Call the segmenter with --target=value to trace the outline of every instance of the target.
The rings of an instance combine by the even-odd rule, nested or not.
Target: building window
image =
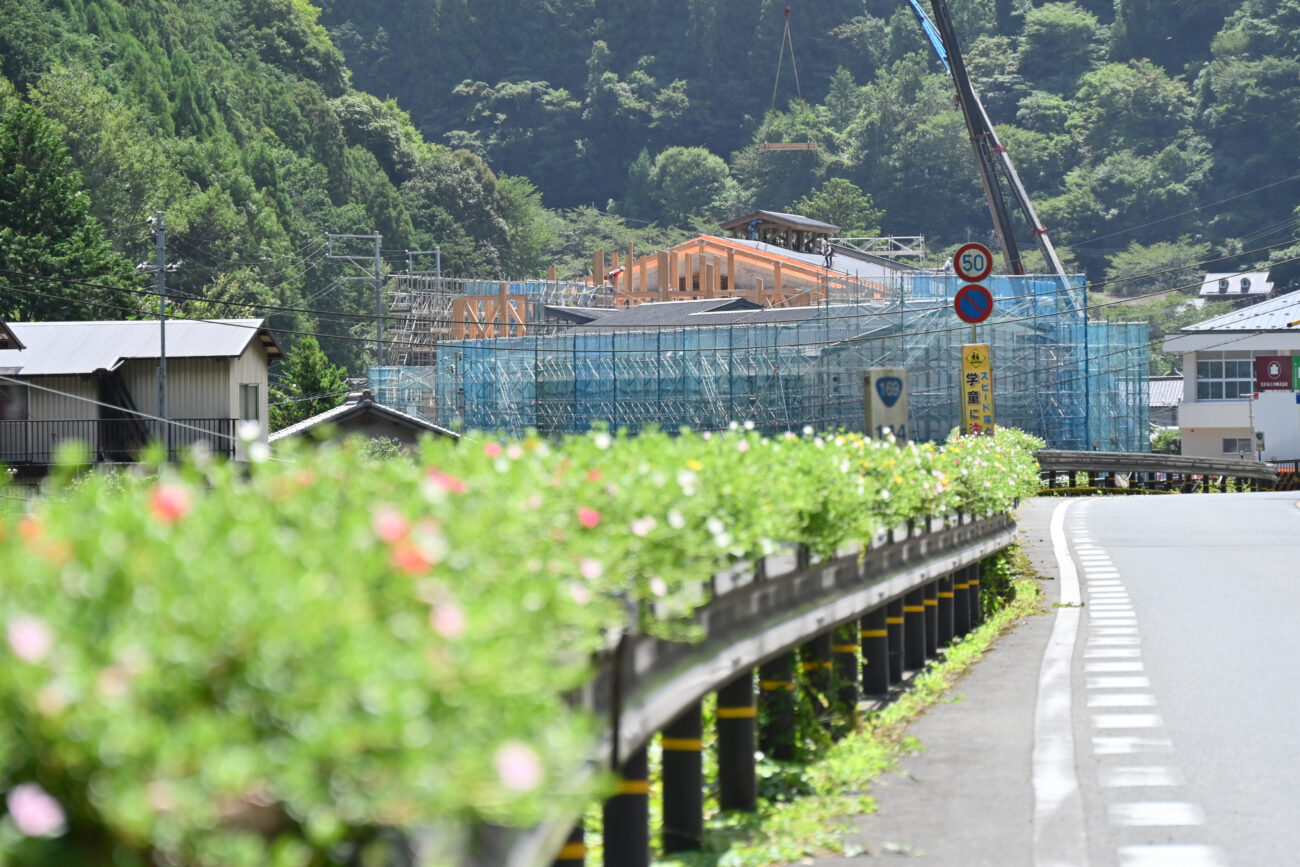
[[[1197,400],[1231,400],[1248,399],[1254,392],[1254,375],[1252,358],[1250,351],[1226,351],[1222,352],[1203,352],[1197,354]]]
[[[260,421],[259,385],[255,383],[240,384],[240,420],[245,421]]]
[[[1223,438],[1223,454],[1228,455],[1250,454],[1253,450],[1252,442],[1250,438]]]

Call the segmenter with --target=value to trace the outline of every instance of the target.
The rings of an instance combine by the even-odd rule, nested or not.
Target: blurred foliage
[[[821,555],[917,515],[1003,511],[1037,488],[1036,439],[1011,431],[934,446],[867,441],[856,435],[764,438],[740,428],[720,435],[615,437],[602,433],[562,441],[425,440],[418,461],[374,459],[354,440],[239,466],[205,458],[143,472],[73,476],[74,454],[44,496],[0,520],[0,620],[8,643],[0,647],[0,786],[9,807],[0,820],[0,863],[19,865],[311,865],[346,862],[394,838],[383,829],[428,827],[453,850],[460,830],[481,822],[520,827],[607,793],[608,779],[574,776],[592,746],[597,724],[563,699],[590,676],[592,655],[623,628],[660,631],[704,602],[701,579],[728,565],[773,551],[778,542],[802,542]]]

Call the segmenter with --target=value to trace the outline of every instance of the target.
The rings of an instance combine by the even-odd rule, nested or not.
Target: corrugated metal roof
[[[11,329],[26,347],[22,350],[0,350],[0,368],[10,369],[23,376],[85,374],[101,368],[112,370],[123,360],[160,357],[160,330],[158,321],[103,321],[10,323]],[[237,357],[243,353],[252,340],[261,339],[274,359],[281,353],[262,319],[196,320],[168,319],[166,328],[168,358]]]
[[[363,397],[353,402],[347,402],[275,432],[268,437],[268,442],[273,443],[279,440],[299,435],[323,424],[336,424],[352,417],[367,414],[382,416],[407,424],[412,427],[441,435],[459,439],[459,434],[415,416],[410,415],[379,403],[373,399],[369,392],[365,392]]]
[[[1180,333],[1196,333],[1226,331],[1286,331],[1289,322],[1300,320],[1300,293],[1291,293],[1276,297],[1182,329]]]
[[[0,320],[0,349],[23,349],[24,345],[10,329],[8,325]]]
[[[1170,376],[1166,377],[1151,377],[1149,381],[1149,395],[1148,406],[1153,407],[1166,407],[1179,405],[1182,401],[1184,393],[1184,382],[1182,376]]]
[[[1247,297],[1271,294],[1274,284],[1268,281],[1269,271],[1256,271],[1254,272],[1237,272],[1209,273],[1205,275],[1199,294],[1205,297]]]
[[[687,327],[695,326],[715,326],[737,324],[767,324],[805,321],[816,316],[820,307],[767,308],[743,298],[716,298],[685,301],[655,302],[611,310],[600,310],[603,315],[579,326],[580,330]],[[578,313],[576,308],[560,308],[566,312]]]
[[[910,269],[905,266],[895,266],[882,260],[872,261],[859,256],[846,255],[844,249],[836,247],[836,256],[829,271],[861,277],[880,277],[891,276]],[[746,246],[759,252],[772,254],[796,260],[818,269],[823,269],[825,261],[823,254],[798,251],[753,240],[733,238],[727,238],[726,243]],[[846,264],[846,259],[852,259],[851,264]]]

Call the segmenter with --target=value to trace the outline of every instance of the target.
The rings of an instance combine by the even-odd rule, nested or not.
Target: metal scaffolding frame
[[[600,422],[614,429],[716,430],[750,420],[760,431],[863,429],[862,377],[868,367],[896,366],[908,369],[913,438],[941,440],[960,422],[960,345],[970,342],[971,327],[958,321],[951,300],[961,281],[941,274],[908,274],[893,278],[883,299],[830,298],[802,321],[630,329],[532,324],[527,336],[438,342],[435,356],[427,366],[372,369],[370,382],[377,396],[401,394],[395,406],[446,427],[514,432],[535,429],[547,434],[585,431]],[[986,283],[995,298],[995,314],[976,328],[976,342],[990,344],[995,374],[997,423],[1039,434],[1052,448],[1147,451],[1148,335],[1146,325],[1090,322],[1076,306],[1082,279],[1064,293],[1054,277],[992,277]]]

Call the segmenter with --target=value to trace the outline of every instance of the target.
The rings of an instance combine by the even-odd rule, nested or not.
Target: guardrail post
[[[970,615],[972,629],[983,622],[983,609],[980,588],[980,566],[978,562],[970,565],[968,575]]]
[[[970,604],[969,600],[970,590],[968,580],[968,567],[964,567],[953,573],[954,603],[954,636],[964,636],[971,630]]]
[[[861,620],[860,634],[862,658],[862,691],[864,695],[874,697],[886,697],[889,693],[891,659],[889,629],[887,623],[886,607],[882,606],[866,613]]]
[[[944,648],[950,645],[954,637],[954,576],[950,574],[938,580],[938,644]]]
[[[938,658],[938,580],[929,582],[923,589],[924,594],[926,645],[926,658]]]
[[[696,702],[690,706],[662,731],[662,808],[663,812],[662,851],[668,853],[699,849],[703,831],[703,782],[702,765],[703,733],[702,710],[700,703]]]
[[[561,849],[553,862],[552,867],[583,867],[586,859],[586,850],[583,825],[580,821],[571,832],[565,844]]]
[[[616,794],[606,801],[603,812],[604,867],[650,867],[648,758],[647,749],[643,746],[630,755],[620,770],[622,778]]]
[[[904,669],[916,671],[924,667],[926,659],[925,596],[924,588],[905,593],[903,605],[904,631],[903,663]]]
[[[888,638],[889,679],[891,684],[901,683],[902,679],[904,653],[903,649],[905,633],[904,603],[901,599],[887,603],[886,607]]]
[[[753,811],[756,807],[755,745],[756,741],[756,709],[752,669],[747,669],[738,677],[718,690],[716,715],[719,807],[723,810]]]
[[[799,647],[800,668],[804,675],[811,704],[821,716],[823,725],[828,727],[831,721],[829,711],[832,697],[830,691],[833,667],[833,633],[829,631],[818,635],[811,641],[805,643]]]
[[[796,684],[793,677],[794,653],[787,652],[759,666],[759,684],[765,711],[765,723],[758,732],[758,744],[761,751],[774,759],[786,761],[793,760],[795,753],[795,697]]]
[[[836,629],[833,647],[835,680],[837,684],[837,702],[850,720],[853,718],[859,699],[860,668],[858,661],[859,621],[855,619]]]

